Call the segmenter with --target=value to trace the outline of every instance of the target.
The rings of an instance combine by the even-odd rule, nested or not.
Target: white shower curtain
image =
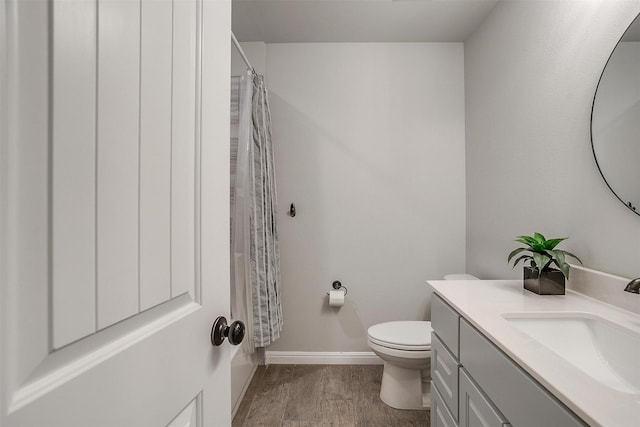
[[[232,243],[232,291],[237,313],[232,313],[233,318],[245,318],[248,330],[247,336],[252,347],[264,347],[279,338],[283,323],[281,303],[279,250],[276,219],[276,199],[275,176],[271,135],[271,122],[266,90],[263,77],[249,72],[239,80],[232,81],[232,85],[239,83],[238,136],[235,169],[233,165],[234,150],[232,145],[232,171],[235,175],[232,179]]]

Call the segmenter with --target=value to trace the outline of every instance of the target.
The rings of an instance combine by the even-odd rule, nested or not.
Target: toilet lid
[[[427,321],[394,321],[373,325],[368,330],[368,336],[371,341],[375,343],[386,347],[407,350],[426,350],[431,348],[431,322]]]

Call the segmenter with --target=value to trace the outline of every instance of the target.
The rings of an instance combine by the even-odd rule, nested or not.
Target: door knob
[[[211,342],[214,346],[218,346],[223,343],[225,338],[228,338],[230,344],[237,345],[241,343],[245,334],[245,324],[241,321],[237,320],[228,325],[226,317],[220,316],[214,321],[211,331]]]

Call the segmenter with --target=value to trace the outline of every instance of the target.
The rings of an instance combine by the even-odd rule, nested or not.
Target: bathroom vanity
[[[550,426],[638,426],[640,422],[640,372],[637,368],[637,361],[640,357],[640,316],[570,291],[564,296],[539,296],[524,290],[520,280],[502,281],[429,281],[435,292],[432,301],[432,396],[431,423],[432,427],[503,426],[531,427]]]

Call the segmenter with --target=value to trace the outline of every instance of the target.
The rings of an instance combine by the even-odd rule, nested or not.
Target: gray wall
[[[513,270],[507,265],[506,256],[517,245],[513,240],[514,236],[538,231],[553,237],[571,237],[562,247],[579,255],[588,267],[630,277],[640,276],[640,218],[626,209],[610,192],[596,169],[591,150],[589,128],[592,100],[601,71],[619,38],[640,10],[640,1],[601,0],[597,1],[506,1],[500,3],[481,27],[465,44],[467,248],[467,271],[482,278],[515,278],[521,276],[521,268]]]
[[[447,273],[464,271],[465,220],[464,171],[464,82],[463,47],[461,43],[313,43],[309,44],[267,44],[267,69],[272,117],[278,193],[284,327],[281,338],[269,347],[270,351],[368,351],[366,332],[370,325],[384,321],[425,319],[427,312],[427,287],[424,280],[441,278]],[[328,307],[326,293],[334,279],[341,280],[349,290],[345,305],[339,309]],[[291,201],[297,205],[298,216],[291,218],[285,214]]]
[[[266,46],[264,42],[242,42],[241,46],[249,61],[259,75],[266,75]],[[232,44],[231,51],[231,75],[236,76],[245,75],[247,71],[247,67],[240,54],[236,48]]]

